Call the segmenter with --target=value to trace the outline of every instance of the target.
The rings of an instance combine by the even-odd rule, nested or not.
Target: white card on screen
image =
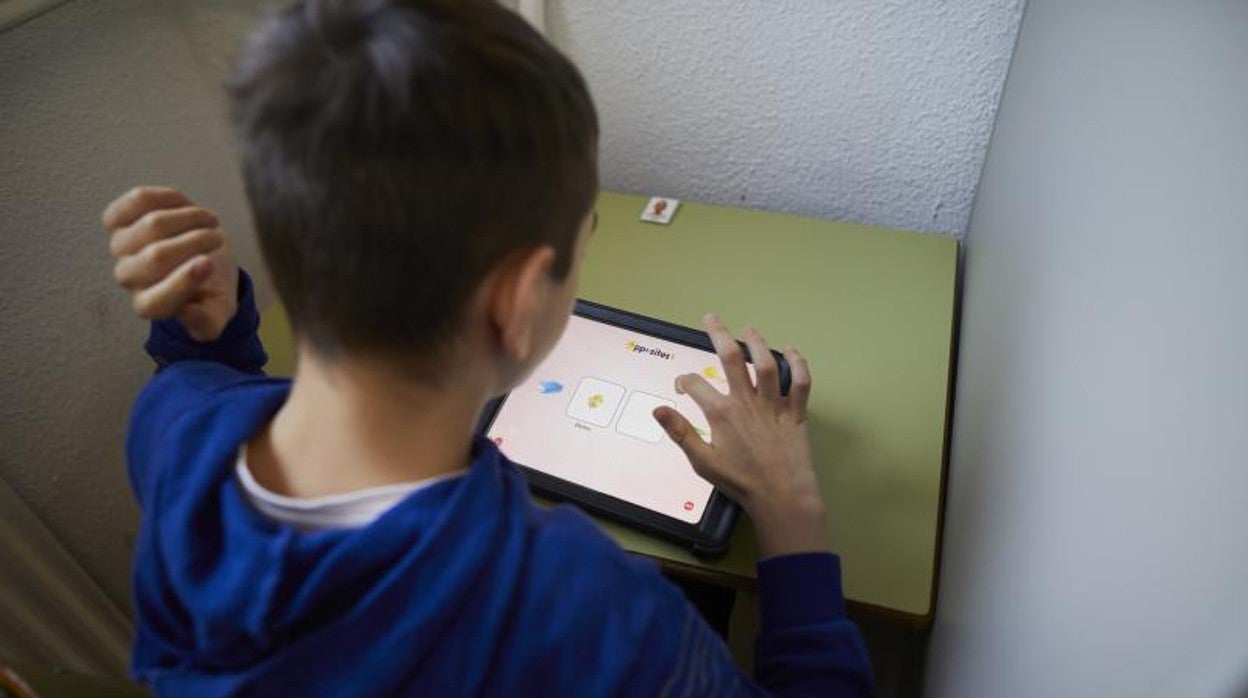
[[[665,436],[665,432],[653,416],[653,410],[660,406],[674,407],[675,403],[670,400],[643,392],[634,391],[629,397],[616,427],[617,432],[651,443],[657,443]]]
[[[670,223],[674,215],[680,204],[680,200],[671,198],[659,197],[652,197],[643,210],[640,216],[641,221],[665,225]]]
[[[601,427],[608,426],[617,412],[625,394],[625,389],[619,385],[591,377],[582,377],[569,403],[566,414],[574,419]]]

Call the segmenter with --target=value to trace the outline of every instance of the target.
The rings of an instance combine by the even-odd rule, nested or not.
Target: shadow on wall
[[[102,0],[69,3],[0,34],[0,220],[6,221],[0,268],[0,360],[19,369],[5,378],[5,399],[0,410],[0,473],[119,608],[129,608],[130,553],[138,519],[126,478],[122,443],[131,401],[153,368],[140,349],[147,329],[114,286],[98,215],[107,202],[134,183],[155,182],[177,186],[214,207],[239,242],[239,256],[250,269],[259,269],[219,87],[219,70],[258,11],[248,3]]]
[[[0,559],[5,561],[4,578],[0,588],[0,662],[15,662],[33,666],[68,668],[91,675],[125,678],[132,639],[131,624],[10,488],[0,479]]]

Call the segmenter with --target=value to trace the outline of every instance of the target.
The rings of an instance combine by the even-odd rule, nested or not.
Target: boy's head
[[[574,66],[520,18],[491,0],[304,0],[275,15],[252,40],[231,79],[230,92],[249,197],[266,262],[298,337],[316,354],[329,357],[344,352],[372,354],[419,366],[446,353],[487,280],[502,278],[524,293],[532,331],[529,364],[546,352],[564,325],[573,293],[577,248],[597,191],[597,119],[586,85]]]

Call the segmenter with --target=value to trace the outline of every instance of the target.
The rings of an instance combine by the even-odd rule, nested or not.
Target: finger
[[[744,354],[740,346],[719,318],[713,314],[708,314],[702,319],[719,358],[729,385],[730,392],[735,393],[739,392],[744,393],[754,391],[745,365]]]
[[[743,501],[742,495],[743,491],[734,473],[722,469],[714,457],[715,450],[713,445],[703,440],[689,421],[673,408],[663,406],[655,409],[652,414],[672,440],[682,450],[696,474],[705,479],[737,501]]]
[[[697,405],[708,419],[715,419],[721,416],[724,402],[727,398],[702,377],[696,374],[684,374],[676,378],[675,389],[678,394],[687,394]]]
[[[789,347],[784,354],[790,368],[790,386],[787,398],[799,422],[806,420],[808,402],[811,386],[811,378],[807,361],[795,348]]]
[[[216,228],[219,223],[216,214],[206,209],[194,205],[179,208],[154,210],[147,213],[131,225],[116,231],[110,239],[110,251],[116,257],[134,254],[149,244],[193,230],[203,228]]]
[[[742,336],[749,349],[752,362],[755,368],[756,383],[758,394],[766,399],[776,401],[780,400],[779,377],[779,370],[776,362],[764,339],[758,331],[752,327],[747,327],[742,331]]]
[[[218,229],[199,229],[147,245],[136,254],[124,256],[118,262],[115,268],[116,283],[127,289],[136,290],[147,288],[164,278],[188,260],[198,255],[212,253],[224,244],[224,233]]]
[[[203,281],[211,274],[213,263],[208,256],[200,255],[186,262],[158,283],[133,295],[134,309],[139,316],[151,319],[163,319],[177,315],[199,289]]]
[[[155,186],[138,186],[124,193],[108,205],[102,215],[102,221],[106,230],[112,231],[132,224],[148,212],[159,209],[183,207],[192,204],[181,192],[171,188]]]
[[[712,450],[711,446],[699,436],[693,426],[686,418],[673,408],[664,405],[653,410],[652,415],[657,420],[669,437],[684,453],[694,467],[701,470],[708,463]]]

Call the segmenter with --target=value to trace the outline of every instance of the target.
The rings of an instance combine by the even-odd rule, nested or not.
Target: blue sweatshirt
[[[197,344],[176,321],[154,322],[146,348],[161,368],[136,400],[127,445],[130,481],[144,513],[136,551],[134,587],[138,629],[132,667],[136,677],[162,694],[202,696],[233,695],[537,695],[546,696],[783,694],[821,696],[869,696],[873,680],[858,629],[844,617],[838,557],[828,553],[775,557],[757,565],[761,624],[754,679],[739,672],[720,638],[651,561],[627,554],[574,507],[539,508],[531,501],[523,474],[486,439],[477,439],[467,475],[417,491],[364,528],[304,533],[267,519],[249,506],[232,471],[238,448],[270,419],[288,396],[290,381],[262,375],[266,357],[257,335],[259,318],[246,274],[240,280],[240,309],[218,341]]]

